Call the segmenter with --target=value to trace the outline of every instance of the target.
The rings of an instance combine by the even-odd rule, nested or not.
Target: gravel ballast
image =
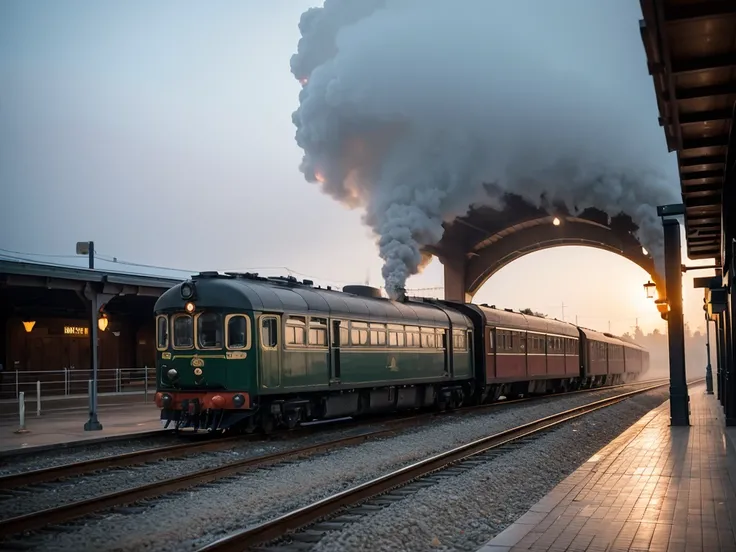
[[[523,404],[470,415],[439,418],[432,425],[315,457],[251,472],[215,485],[199,487],[162,500],[153,500],[149,508],[133,514],[110,513],[62,533],[34,535],[31,539],[37,550],[191,550],[231,531],[266,520],[407,464],[483,436],[621,392],[617,388]],[[402,512],[425,492],[390,507],[399,526],[391,530],[394,538],[401,534],[401,544],[386,542],[387,549],[408,549],[409,542],[418,542],[418,550],[431,549],[430,542],[455,542],[449,538],[461,518],[467,521],[464,536],[449,549],[466,549],[470,542],[482,543],[521,514],[574,468],[644,413],[667,398],[667,388],[662,388],[593,414],[577,424],[598,424],[574,431],[567,426],[518,452],[508,454],[493,462],[488,472],[498,478],[506,465],[514,466],[505,478],[508,495],[488,496],[490,492],[501,492],[501,483],[484,483],[485,502],[497,500],[500,505],[488,519],[476,520],[477,528],[467,525],[472,519],[467,510],[478,510],[478,506],[469,507],[462,481],[473,479],[469,474],[444,482],[452,496],[436,503],[437,515],[446,517],[447,531],[440,531],[443,524],[420,512],[430,504],[418,504],[420,514],[401,516]],[[323,539],[317,546],[343,550],[350,549],[363,532],[370,536],[365,545],[370,549],[385,549],[374,545],[380,534],[367,519]],[[154,470],[149,466],[131,473],[113,472],[107,475],[121,477],[117,484],[110,478],[104,485],[143,484]],[[399,523],[403,517],[424,520],[426,531],[414,522]],[[212,458],[194,458],[178,464],[196,461],[211,465]],[[471,499],[481,499],[483,493],[477,489],[468,491]],[[558,451],[548,453],[544,447],[556,444]],[[538,457],[543,466],[526,465]],[[436,485],[426,492],[441,494]],[[437,533],[425,539],[425,531]],[[577,441],[573,448],[569,443],[570,437]],[[509,492],[509,481],[517,482]],[[458,481],[456,490],[450,481]],[[0,503],[1,512],[7,501]],[[377,529],[387,524],[379,522]]]

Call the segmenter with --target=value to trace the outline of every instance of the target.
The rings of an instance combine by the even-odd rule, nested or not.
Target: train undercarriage
[[[495,383],[475,390],[471,381],[448,384],[394,386],[369,389],[342,390],[338,392],[311,393],[300,396],[266,395],[250,400],[245,393],[222,392],[160,391],[155,398],[161,410],[161,420],[168,427],[216,432],[222,431],[252,433],[258,431],[269,433],[279,428],[292,429],[303,423],[341,418],[433,409],[438,411],[451,410],[466,405],[476,405],[494,402],[503,399],[516,399],[529,396],[560,393],[632,382],[637,379],[637,372],[599,376]]]

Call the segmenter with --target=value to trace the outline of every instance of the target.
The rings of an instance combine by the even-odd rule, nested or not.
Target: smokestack
[[[312,8],[302,15],[299,25],[302,36],[291,62],[292,74],[303,81],[299,108],[293,113],[297,143],[305,153],[300,168],[305,177],[343,204],[364,209],[364,222],[374,231],[383,266],[382,273],[387,290],[398,290],[427,263],[421,248],[438,243],[444,233],[443,224],[463,215],[477,202],[502,205],[505,193],[515,193],[536,204],[564,205],[572,215],[594,206],[613,216],[625,211],[639,227],[637,236],[661,269],[663,265],[663,236],[655,205],[679,201],[676,180],[649,166],[651,151],[661,151],[659,130],[633,110],[625,96],[630,90],[626,75],[595,81],[579,65],[591,64],[590,44],[578,42],[558,4],[541,2],[534,12],[555,48],[531,49],[526,38],[508,21],[529,16],[525,2],[494,2],[487,0],[404,0],[326,0],[323,8]],[[600,28],[602,50],[611,24],[598,2],[577,2],[575,10],[591,29]],[[489,197],[482,184],[493,183]]]

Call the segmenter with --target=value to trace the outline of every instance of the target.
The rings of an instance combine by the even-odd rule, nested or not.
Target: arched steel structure
[[[562,208],[538,208],[515,196],[506,196],[506,207],[502,209],[488,208],[475,209],[466,216],[446,226],[445,235],[441,243],[434,247],[426,248],[426,252],[436,255],[445,267],[445,297],[450,300],[469,302],[486,281],[495,273],[508,264],[530,253],[554,247],[574,245],[593,247],[621,255],[643,268],[657,285],[659,295],[664,296],[664,280],[657,272],[654,261],[633,234],[638,229],[627,215],[622,214],[612,218],[597,209],[587,209],[578,215],[571,215]]]

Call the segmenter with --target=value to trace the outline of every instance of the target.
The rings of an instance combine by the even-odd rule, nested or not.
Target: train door
[[[260,387],[270,389],[279,387],[281,382],[281,330],[280,317],[277,315],[262,315],[259,319],[259,338],[261,362],[260,363]]]
[[[340,364],[341,360],[340,356],[341,342],[341,329],[345,323],[339,320],[332,320],[331,325],[331,337],[330,360],[330,383],[339,383],[341,377]]]

